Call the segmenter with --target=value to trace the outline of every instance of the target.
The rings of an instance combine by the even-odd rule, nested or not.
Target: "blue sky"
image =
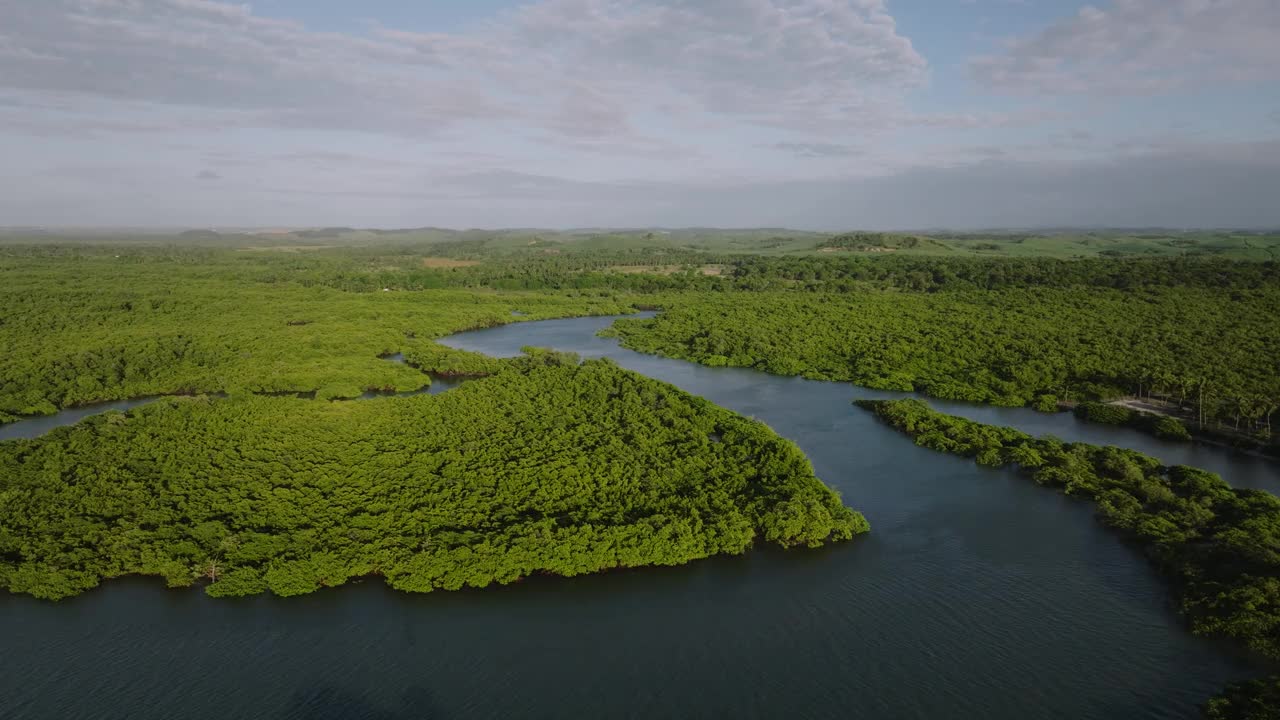
[[[826,229],[1057,225],[1280,226],[1280,3],[1273,0],[1103,0],[1092,5],[1066,0],[572,0],[435,2],[260,0],[249,5],[208,0],[0,0],[0,218],[0,225],[312,226],[785,226]]]

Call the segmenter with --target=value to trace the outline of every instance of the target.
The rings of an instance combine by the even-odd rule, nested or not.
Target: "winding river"
[[[739,369],[713,368],[631,352],[595,335],[612,317],[519,323],[453,336],[445,344],[495,355],[513,355],[528,344],[615,358],[622,365],[762,420],[806,451],[820,476],[872,522],[871,535],[817,551],[758,551],[674,568],[652,568],[571,579],[535,578],[511,587],[422,595],[401,594],[372,581],[297,598],[211,599],[198,592],[168,591],[155,579],[121,580],[59,604],[0,594],[0,716],[24,718],[559,718],[649,717],[870,718],[1195,718],[1198,704],[1229,681],[1264,671],[1255,659],[1187,633],[1169,606],[1165,588],[1139,555],[1095,523],[1089,506],[1038,487],[1008,470],[980,468],[968,460],[921,449],[849,402],[884,393]],[[1215,469],[1235,485],[1280,490],[1280,464],[1211,447],[1165,443],[1125,429],[1080,424],[1068,415],[933,402],[949,412],[1073,440],[1124,445],[1175,462]]]

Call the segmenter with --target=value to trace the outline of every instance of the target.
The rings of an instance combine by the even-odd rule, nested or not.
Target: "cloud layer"
[[[707,114],[767,125],[807,127],[820,120],[854,122],[870,108],[895,106],[904,90],[920,82],[927,64],[895,27],[881,0],[767,0],[694,2],[685,0],[548,0],[507,12],[471,32],[456,34],[411,33],[381,27],[359,34],[316,32],[299,23],[258,17],[245,6],[202,0],[3,0],[0,4],[0,88],[57,95],[65,105],[97,99],[208,109],[227,125],[389,131],[424,137],[466,122],[516,123],[572,138],[620,137],[635,133],[631,114]]]
[[[908,37],[889,0],[537,0],[470,21],[449,32],[415,32],[369,20],[339,32],[317,30],[304,19],[265,18],[246,5],[196,0],[0,0],[0,183],[0,223],[492,225],[788,224],[805,227],[1021,224],[1125,222],[1191,224],[1280,223],[1280,212],[1240,178],[1277,193],[1274,167],[1259,158],[1280,136],[1273,97],[1280,97],[1280,4],[1272,0],[1119,0],[1057,18],[1043,14],[1036,28],[965,58],[934,36],[931,49]],[[938,25],[977,34],[982,3],[935,8]],[[1153,96],[1172,99],[1159,108],[1145,106]]]
[[[1280,59],[1280,3],[1273,0],[1117,0],[1106,10],[1087,5],[1074,16],[1054,23],[1034,35],[1010,40],[1004,53],[977,57],[970,66],[977,81],[999,91],[1055,95],[1065,93],[1148,93],[1167,92],[1210,83],[1276,80]]]

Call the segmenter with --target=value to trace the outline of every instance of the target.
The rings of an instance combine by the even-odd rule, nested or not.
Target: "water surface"
[[[40,436],[58,427],[74,424],[89,416],[111,411],[126,411],[159,399],[155,397],[143,397],[124,400],[99,403],[61,410],[56,414],[45,416],[36,416],[6,424],[0,424],[0,441],[16,439],[27,439]]]
[[[510,587],[424,595],[399,594],[374,581],[291,599],[213,600],[196,591],[167,591],[155,580],[123,580],[59,604],[0,594],[0,627],[8,652],[0,654],[0,716],[43,718],[578,718],[721,717],[772,718],[1195,718],[1198,704],[1227,682],[1266,669],[1226,646],[1189,635],[1168,607],[1166,589],[1139,555],[1093,521],[1090,507],[1037,486],[1009,470],[978,468],[971,461],[922,449],[850,403],[854,397],[884,395],[851,387],[639,355],[593,335],[610,317],[516,324],[454,336],[447,345],[509,356],[527,344],[614,358],[621,364],[762,420],[806,451],[819,475],[869,518],[873,532],[857,540],[816,551],[761,550],[672,568],[648,568],[573,579],[535,578]],[[1079,424],[1070,416],[937,403],[949,411],[1065,438],[1127,445],[1174,462],[1173,451],[1191,452],[1235,483],[1267,486],[1278,479],[1271,463],[1212,448],[1175,447],[1124,429]]]

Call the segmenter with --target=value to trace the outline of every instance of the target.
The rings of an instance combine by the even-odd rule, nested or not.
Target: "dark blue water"
[[[212,600],[195,591],[167,591],[154,580],[118,581],[59,605],[0,595],[0,716],[27,718],[611,718],[616,717],[905,718],[1195,718],[1197,705],[1231,679],[1260,673],[1257,663],[1221,645],[1189,635],[1168,607],[1167,591],[1138,554],[1093,522],[1090,507],[1041,488],[1009,471],[978,468],[971,461],[920,449],[849,402],[869,391],[736,369],[714,369],[625,351],[593,334],[611,319],[591,318],[511,325],[452,337],[448,344],[503,356],[532,344],[606,357],[762,420],[805,449],[820,476],[873,523],[870,536],[817,551],[760,551],[673,568],[644,569],[571,579],[539,578],[505,588],[424,595],[398,594],[373,581],[292,599]],[[1237,485],[1280,486],[1270,463],[1211,448],[1173,447],[1139,434],[1018,410],[946,406],[971,417],[1076,439],[1122,444],[1177,462],[1170,452],[1194,453]]]

